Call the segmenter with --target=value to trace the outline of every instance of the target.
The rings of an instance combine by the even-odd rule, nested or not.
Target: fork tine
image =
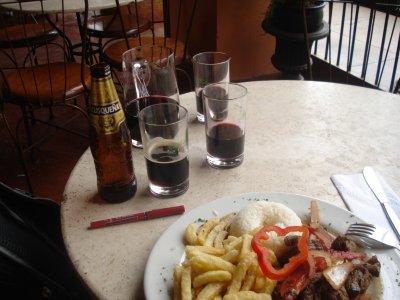
[[[353,225],[363,226],[372,228],[376,228],[377,227],[373,224],[369,223],[354,223]]]
[[[361,237],[365,238],[369,238],[371,236],[367,233],[358,232],[354,232],[348,233],[347,231],[346,235]]]
[[[371,234],[373,234],[374,231],[369,229],[366,229],[362,227],[357,228],[351,227],[353,228],[349,228],[346,233],[350,233],[348,234],[354,233]]]
[[[346,235],[350,236],[355,240],[361,241],[365,245],[368,247],[379,247],[377,248],[391,247],[396,248],[400,251],[400,248],[396,238],[392,236],[390,232],[385,229],[380,227],[373,224],[363,223],[354,223],[349,226],[345,234]]]
[[[376,226],[374,224],[364,223],[355,223],[350,225],[350,228],[362,228],[368,230],[366,229],[372,230],[376,229]]]
[[[376,228],[373,224],[359,223],[354,223],[356,224],[351,224],[348,229],[348,231],[361,231],[367,233],[373,233],[376,229]]]
[[[346,231],[349,232],[358,232],[369,233],[373,233],[374,231],[375,230],[368,229],[361,227],[353,227],[351,228],[350,228]]]

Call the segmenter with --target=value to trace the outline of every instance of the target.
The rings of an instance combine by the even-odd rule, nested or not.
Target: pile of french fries
[[[174,268],[174,300],[267,300],[271,300],[271,294],[275,287],[276,281],[266,278],[260,269],[255,252],[251,249],[252,234],[244,234],[241,238],[228,235],[228,226],[235,215],[231,214],[220,219],[214,218],[207,221],[198,227],[193,223],[186,228],[185,235],[186,246],[185,250],[186,258],[184,262]]]

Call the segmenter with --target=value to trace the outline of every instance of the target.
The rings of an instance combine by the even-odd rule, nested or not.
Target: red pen
[[[132,214],[130,215],[117,217],[101,220],[91,222],[88,228],[89,229],[103,228],[104,227],[138,221],[147,220],[163,217],[180,214],[184,213],[185,209],[183,205],[179,205],[181,206],[170,207],[152,210],[144,212]]]

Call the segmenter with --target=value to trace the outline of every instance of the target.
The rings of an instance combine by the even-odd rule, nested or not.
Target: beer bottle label
[[[91,104],[90,108],[91,120],[91,124],[95,127],[97,132],[103,134],[113,134],[119,131],[120,124],[125,121],[125,115],[120,102],[117,94],[114,88],[109,86],[112,82],[111,80],[97,79],[98,81],[97,83],[99,88],[96,88],[91,91]]]

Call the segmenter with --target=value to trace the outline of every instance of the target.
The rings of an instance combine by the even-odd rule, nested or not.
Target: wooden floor
[[[29,163],[29,168],[32,179],[34,192],[35,196],[45,197],[61,202],[65,185],[73,168],[80,157],[89,146],[89,141],[80,137],[68,134],[58,130],[54,135],[35,152],[33,159]],[[17,150],[5,127],[4,120],[0,117],[0,181],[12,187],[24,190],[28,189],[21,162],[19,158]],[[9,124],[14,129],[21,114],[18,108],[6,103],[4,107]],[[82,117],[74,121],[72,125],[74,129],[84,132],[88,132],[88,122]],[[162,0],[155,0],[155,15],[158,20],[162,20]],[[148,14],[150,17],[150,1],[143,1],[143,9],[148,9]],[[71,16],[71,26],[75,26],[77,20],[73,20],[74,16]],[[69,33],[76,37],[79,37],[72,28]],[[45,131],[45,129],[35,128],[40,133]],[[41,125],[34,125],[37,127]]]

